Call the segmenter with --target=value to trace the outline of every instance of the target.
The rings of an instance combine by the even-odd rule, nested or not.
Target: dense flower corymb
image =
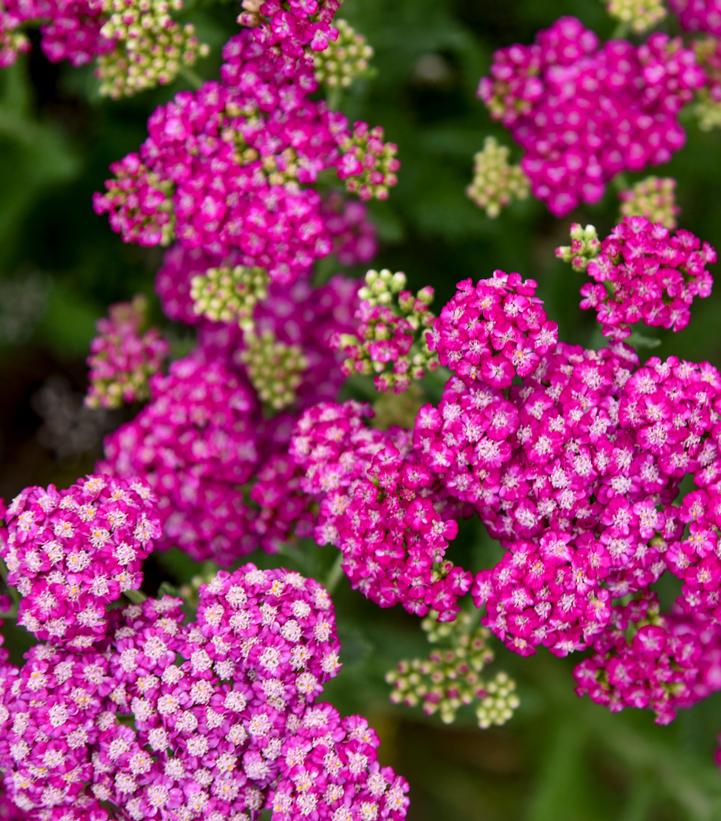
[[[535,196],[545,202],[552,213],[563,217],[581,202],[595,203],[602,197],[606,184],[617,174],[667,162],[686,140],[677,116],[706,79],[691,50],[684,48],[681,41],[656,33],[638,47],[619,39],[600,45],[597,36],[572,17],[564,17],[539,34],[531,46],[517,44],[496,52],[489,76],[482,79],[478,93],[495,119],[502,121],[525,152],[521,165]]]
[[[444,306],[434,327],[427,335],[430,349],[437,352],[441,363],[466,380],[484,382],[498,388],[508,387],[516,375],[524,377],[533,373],[539,365],[542,356],[553,348],[557,340],[557,325],[547,319],[541,300],[535,296],[536,284],[533,280],[523,280],[519,274],[496,271],[490,279],[481,280],[474,286],[470,279],[458,283],[456,295]]]
[[[12,501],[7,512],[7,539],[0,539],[0,554],[8,569],[8,581],[21,595],[17,621],[40,639],[77,648],[88,647],[105,635],[108,619],[106,608],[126,591],[138,589],[142,580],[141,564],[161,534],[153,495],[143,481],[90,475],[66,490],[59,491],[53,486],[27,488]]]
[[[592,282],[583,286],[581,308],[596,310],[604,334],[612,339],[623,339],[631,333],[630,326],[639,322],[680,332],[690,321],[690,307],[695,297],[704,298],[710,295],[713,280],[707,266],[716,261],[716,251],[707,243],[703,243],[692,233],[682,230],[672,233],[662,225],[641,217],[630,217],[623,220],[602,243],[598,255],[588,263],[586,270]]]
[[[132,302],[118,304],[110,307],[109,316],[97,322],[97,336],[93,339],[88,360],[90,389],[84,403],[90,407],[116,408],[123,404],[147,399],[149,379],[160,370],[169,350],[168,344],[155,328],[146,329],[147,303],[143,297],[136,297]]]
[[[285,800],[306,808],[314,795],[320,818],[398,820],[405,818],[407,783],[388,768],[380,768],[376,760],[377,738],[362,717],[341,718],[330,705],[313,706],[325,682],[338,673],[338,647],[332,603],[326,591],[316,582],[282,569],[265,571],[248,564],[231,574],[221,573],[199,590],[197,618],[185,623],[180,600],[166,597],[115,611],[112,630],[102,645],[83,655],[45,645],[32,648],[20,670],[6,664],[0,668],[0,763],[9,797],[34,818],[101,821],[110,817],[137,820],[154,817],[177,821],[257,818],[262,809],[271,807],[274,820],[288,817]],[[315,783],[317,793],[309,792],[300,765],[305,764],[309,775],[326,774]],[[322,814],[322,806],[332,807],[335,815]]]

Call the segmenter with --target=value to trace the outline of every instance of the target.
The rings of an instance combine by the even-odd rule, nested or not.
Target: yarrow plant
[[[529,181],[520,166],[509,162],[509,148],[499,144],[494,137],[486,137],[483,149],[474,155],[474,174],[473,179],[467,190],[467,194],[472,201],[486,212],[487,216],[493,218],[498,217],[502,209],[515,199],[527,199],[529,192]]]
[[[705,82],[705,75],[692,52],[681,41],[656,32],[638,46],[624,40],[612,40],[604,44],[576,18],[566,17],[539,33],[531,46],[515,45],[496,51],[489,75],[481,80],[478,93],[492,116],[506,127],[525,152],[521,163],[534,195],[545,203],[555,216],[564,216],[581,203],[595,203],[603,196],[607,183],[623,171],[636,171],[667,162],[686,142],[678,114]]]
[[[41,48],[54,60],[97,64],[105,93],[120,96],[187,79],[193,90],[172,89],[148,119],[146,140],[118,163],[93,205],[125,243],[159,249],[155,290],[174,344],[148,325],[145,298],[111,307],[91,345],[88,406],[106,409],[128,403],[123,423],[106,438],[92,473],[64,489],[28,487],[0,512],[0,619],[15,620],[36,641],[19,661],[0,642],[0,771],[8,813],[48,821],[132,819],[275,821],[402,821],[408,812],[408,783],[378,759],[379,738],[363,716],[345,716],[320,697],[341,666],[332,595],[343,578],[352,594],[419,619],[433,646],[426,658],[400,659],[386,675],[391,701],[453,722],[468,706],[482,729],[507,722],[521,703],[511,676],[486,669],[506,649],[520,655],[586,653],[574,672],[577,693],[615,711],[631,707],[653,710],[660,724],[721,688],[721,375],[710,363],[638,355],[637,323],[677,333],[690,323],[693,300],[710,296],[716,251],[678,223],[674,179],[650,177],[629,187],[621,175],[666,162],[683,146],[682,107],[715,99],[717,48],[657,33],[636,44],[617,38],[605,43],[574,18],[561,18],[533,41],[497,51],[478,94],[524,152],[519,166],[509,164],[510,149],[487,138],[467,194],[491,216],[530,190],[557,216],[599,200],[611,181],[621,190],[621,219],[603,238],[593,225],[572,224],[570,243],[555,254],[585,276],[580,303],[601,326],[592,348],[563,341],[534,279],[492,268],[460,279],[436,312],[432,286],[410,291],[405,273],[370,269],[361,284],[340,269],[371,264],[379,245],[372,215],[398,181],[398,148],[379,127],[342,114],[343,90],[368,71],[372,47],[337,15],[340,0],[242,0],[237,31],[222,49],[217,79],[195,78],[188,68],[207,52],[176,2],[5,2],[0,9],[0,66],[28,48],[25,26],[38,23]],[[670,3],[687,32],[721,33],[713,3]],[[610,11],[639,33],[660,20],[660,4],[610,2]],[[496,562],[470,545],[470,567],[459,548],[464,522],[483,529],[500,547]],[[192,564],[195,583],[177,585],[157,575],[178,562]],[[257,562],[304,567],[309,574],[245,563],[252,554]],[[662,579],[677,592],[671,603],[657,592]]]

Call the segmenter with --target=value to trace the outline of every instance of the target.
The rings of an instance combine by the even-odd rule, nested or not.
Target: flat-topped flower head
[[[495,119],[502,121],[525,152],[521,165],[534,195],[543,201],[555,216],[564,216],[581,203],[596,203],[602,198],[607,183],[623,171],[639,171],[649,166],[666,163],[685,143],[685,133],[679,121],[679,110],[692,100],[694,92],[704,85],[705,76],[692,51],[684,47],[682,41],[657,33],[638,46],[622,40],[612,40],[604,44],[576,18],[564,17],[539,33],[531,46],[517,44],[495,52],[489,75],[481,80],[479,94]]]
[[[712,246],[684,229],[673,233],[663,225],[651,222],[644,217],[626,217],[602,242],[598,255],[588,263],[586,270],[591,282],[581,287],[582,308],[595,310],[604,335],[617,341],[630,335],[632,325],[641,322],[652,327],[662,327],[677,332],[684,329],[690,320],[690,307],[695,298],[704,298],[710,296],[713,280],[707,266],[716,262],[716,253]]]
[[[524,377],[533,374],[545,354],[554,348],[557,341],[557,325],[547,319],[541,300],[535,296],[536,284],[534,280],[523,280],[520,274],[495,271],[491,278],[479,280],[475,286],[470,279],[459,282],[455,296],[444,306],[434,327],[428,334],[428,343],[431,350],[437,352],[440,362],[466,381],[486,384],[494,388],[509,388],[515,376]]]
[[[677,219],[680,214],[680,209],[676,202],[676,182],[675,178],[650,176],[640,181],[620,194],[621,204],[621,213],[623,217],[642,216],[654,223],[659,223],[670,230],[677,228]]]
[[[359,374],[373,376],[376,389],[381,392],[392,390],[397,393],[405,392],[414,381],[437,368],[438,361],[427,345],[427,331],[435,318],[430,308],[434,295],[433,289],[429,287],[422,288],[415,295],[407,289],[405,274],[384,269],[380,271],[372,270],[366,274],[365,284],[359,291],[360,304],[356,313],[356,333],[337,335],[336,344],[345,357],[343,368],[346,375]]]
[[[281,777],[272,797],[272,818],[276,821],[293,821],[303,817],[341,821],[369,820],[376,821],[399,821],[405,817],[408,806],[408,783],[387,767],[381,767],[377,759],[378,737],[361,716],[341,717],[331,704],[319,704],[308,710],[296,732],[284,745],[280,761]]]
[[[510,151],[507,146],[502,145],[493,137],[486,137],[483,149],[474,155],[474,174],[472,182],[466,190],[468,197],[491,218],[498,217],[502,209],[516,199],[522,200],[527,198],[530,192],[529,182],[520,166],[509,162]]]
[[[0,539],[0,554],[8,570],[8,583],[17,589],[21,597],[17,621],[40,639],[79,649],[89,648],[106,634],[108,623],[107,608],[127,591],[139,589],[142,580],[141,565],[160,538],[160,529],[155,499],[147,484],[138,479],[103,476],[89,476],[60,492],[53,486],[27,488],[13,500],[6,513],[7,539]]]

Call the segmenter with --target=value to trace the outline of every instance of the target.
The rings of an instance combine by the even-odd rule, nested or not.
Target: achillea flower
[[[444,306],[434,327],[427,335],[429,348],[437,353],[441,363],[465,380],[485,382],[493,387],[508,388],[516,375],[523,377],[531,375],[537,368],[543,355],[554,348],[557,338],[557,325],[547,319],[540,299],[535,297],[536,283],[532,280],[523,280],[519,274],[495,271],[492,278],[481,280],[474,286],[470,279],[458,283],[456,295]]]
[[[626,24],[636,33],[642,33],[654,27],[664,19],[667,13],[663,0],[607,0],[607,9],[609,14],[620,22]]]
[[[351,266],[369,262],[376,256],[378,249],[377,233],[375,227],[368,217],[367,206],[362,202],[348,198],[339,192],[333,191],[324,199],[323,218],[332,239],[334,255],[342,266]]]
[[[272,798],[273,821],[291,821],[303,817],[349,821],[366,818],[381,821],[399,821],[405,817],[408,806],[408,784],[388,767],[381,767],[377,761],[378,737],[362,716],[341,717],[331,704],[318,704],[307,710],[297,730],[284,745],[281,762],[282,776]]]
[[[356,315],[357,328],[355,334],[344,334],[337,336],[336,345],[346,358],[343,365],[344,374],[356,374],[373,375],[376,390],[383,392],[391,390],[397,393],[405,392],[414,380],[420,379],[428,372],[435,370],[439,364],[437,358],[430,350],[427,341],[427,330],[435,318],[429,307],[434,295],[431,287],[422,288],[415,296],[405,288],[407,279],[403,273],[392,273],[386,269],[379,272],[371,269],[365,276],[365,285],[359,292],[360,303]]]
[[[699,617],[682,615],[675,612],[662,614],[655,594],[648,593],[638,599],[614,608],[612,628],[605,631],[595,642],[594,655],[580,663],[574,671],[577,695],[584,695],[616,712],[628,707],[653,710],[658,724],[669,724],[675,717],[678,709],[687,708],[718,690],[721,661],[718,650],[721,628]]]
[[[676,202],[676,180],[672,178],[664,178],[652,176],[644,179],[635,184],[629,189],[620,193],[621,205],[621,213],[623,217],[641,216],[654,223],[658,223],[670,230],[677,228],[677,218],[680,213],[680,209]]]
[[[449,504],[428,470],[414,459],[410,451],[408,437],[401,430],[363,431],[363,421],[371,411],[354,403],[339,406],[320,405],[310,409],[300,420],[290,449],[294,459],[305,472],[304,489],[320,498],[320,515],[316,531],[316,541],[335,545],[343,553],[343,569],[352,587],[383,608],[401,604],[408,612],[422,616],[434,609],[442,621],[452,620],[459,610],[458,600],[470,590],[471,574],[445,559],[446,550],[458,531],[453,517],[454,506]]]
[[[151,401],[135,418],[108,437],[105,443],[105,460],[100,466],[103,471],[122,476],[142,475],[156,493],[163,531],[158,543],[159,550],[178,546],[197,560],[213,559],[221,564],[229,564],[255,547],[250,534],[249,514],[240,488],[252,477],[259,458],[256,436],[258,407],[251,388],[237,375],[220,364],[208,364],[196,356],[173,362],[167,376],[155,376],[150,385]]]
[[[507,127],[525,152],[521,165],[530,181],[533,194],[547,204],[551,213],[562,217],[582,202],[595,203],[602,198],[606,184],[622,171],[639,171],[648,166],[666,163],[686,139],[677,116],[706,79],[691,50],[683,48],[681,41],[656,33],[638,47],[619,39],[600,45],[595,34],[574,18],[566,17],[540,33],[532,46],[515,45],[496,52],[489,76],[482,79],[478,92],[493,116]]]
[[[571,536],[550,531],[544,534],[538,542],[519,542],[511,545],[510,550],[492,570],[479,573],[474,583],[473,597],[477,607],[486,606],[483,622],[514,651],[522,655],[533,653],[538,646],[544,646],[559,657],[587,647],[590,640],[605,628],[611,618],[611,595],[598,584],[606,574],[610,561],[606,549],[591,537],[573,542]]]
[[[694,109],[695,113],[698,118],[700,127],[704,130],[709,130],[721,127],[721,40],[717,37],[706,37],[696,40],[694,48],[698,61],[705,71],[707,79],[705,85],[698,92]],[[719,8],[719,18],[721,21],[721,8]]]
[[[120,0],[102,0],[102,7],[106,17],[101,30],[101,35],[113,44],[113,49],[99,56],[97,73],[101,80],[100,93],[115,98],[130,96],[158,85],[166,85],[174,80],[183,67],[191,67],[199,58],[208,55],[208,47],[199,41],[192,23],[179,24],[171,17],[171,12],[182,10],[182,0],[151,0],[142,4]]]
[[[594,281],[581,287],[582,309],[595,309],[604,335],[612,339],[623,339],[630,335],[632,325],[641,322],[649,326],[666,328],[676,332],[685,328],[690,319],[690,307],[695,297],[704,298],[710,295],[713,280],[707,266],[717,261],[715,250],[688,231],[681,230],[673,234],[661,224],[656,224],[643,217],[630,217],[623,220],[602,243],[599,255],[587,265],[587,274]]]
[[[275,412],[294,404],[296,398],[296,392],[303,380],[303,374],[307,367],[307,362],[300,347],[283,343],[276,338],[272,331],[267,330],[259,334],[248,332],[245,336],[246,347],[241,356],[251,383],[255,389],[261,402]]]
[[[142,580],[141,565],[161,534],[155,508],[155,501],[147,485],[139,480],[89,476],[62,492],[51,485],[46,489],[38,487],[27,488],[12,501],[6,513],[7,539],[0,539],[0,554],[8,569],[8,583],[20,592],[18,622],[40,639],[80,649],[89,647],[104,637],[108,626],[107,606],[118,599],[124,592],[139,589]]]
[[[220,261],[232,256],[232,264],[266,269],[272,282],[288,285],[309,274],[315,262],[331,253],[332,242],[323,220],[323,201],[313,187],[321,172],[331,169],[362,197],[387,196],[388,188],[396,182],[397,163],[392,145],[383,143],[382,133],[358,122],[352,132],[345,118],[310,96],[317,88],[311,64],[302,59],[287,65],[282,55],[264,39],[267,30],[263,27],[242,32],[226,44],[220,83],[207,82],[195,92],[183,92],[156,110],[149,120],[149,136],[138,152],[113,167],[118,179],[108,181],[105,194],[95,196],[95,211],[110,215],[111,226],[128,242],[167,244],[175,237],[187,249],[200,249]],[[267,1],[262,9],[280,8],[279,3]],[[174,224],[166,215],[169,207],[175,216]],[[285,11],[279,11],[279,20],[287,21]]]
[[[474,174],[473,179],[466,192],[470,199],[491,218],[498,217],[502,209],[507,206],[515,199],[526,199],[530,191],[529,181],[520,166],[509,163],[509,149],[505,146],[501,145],[492,137],[486,137],[483,150],[474,154]]]
[[[687,31],[702,32],[710,34],[721,35],[721,8],[717,0],[669,0],[669,4],[673,12],[677,14],[682,27]]]
[[[386,200],[389,195],[389,189],[397,184],[397,172],[401,166],[396,156],[398,147],[393,143],[385,142],[383,129],[378,126],[371,129],[365,122],[356,122],[351,133],[339,143],[343,156],[338,168],[338,176],[345,184],[347,191],[358,195],[364,201],[371,199]]]
[[[585,272],[590,261],[596,258],[600,252],[601,245],[596,228],[592,225],[583,226],[578,223],[573,223],[570,230],[571,246],[563,246],[556,248],[556,257],[571,265],[575,272]]]
[[[97,336],[93,339],[88,359],[90,388],[84,402],[88,407],[117,408],[123,404],[146,400],[149,395],[149,379],[160,371],[168,352],[168,344],[155,328],[146,329],[148,305],[144,297],[138,296],[131,302],[111,306],[108,317],[97,322]]]
[[[329,90],[349,87],[358,78],[367,73],[374,52],[364,36],[358,32],[344,19],[336,19],[335,24],[338,33],[335,40],[330,40],[326,48],[313,54],[316,80]]]
[[[237,21],[243,25],[257,28],[259,42],[266,47],[276,48],[286,55],[297,58],[307,58],[307,53],[321,51],[329,46],[329,42],[337,38],[337,32],[331,24],[342,0],[243,0],[242,5],[243,10]]]
[[[35,817],[114,818],[249,818],[267,807],[283,813],[274,801],[282,791],[293,801],[302,788],[298,780],[301,750],[310,772],[315,763],[331,764],[326,733],[333,726],[334,752],[345,768],[332,767],[320,800],[335,807],[341,798],[353,817],[366,807],[384,812],[376,818],[404,819],[407,785],[389,769],[381,769],[374,760],[378,740],[361,717],[343,719],[328,705],[313,706],[325,683],[337,674],[339,649],[332,603],[326,591],[314,581],[284,570],[263,571],[247,564],[231,574],[222,573],[200,588],[196,620],[184,623],[181,600],[165,597],[115,611],[112,631],[99,649],[82,655],[46,646],[33,647],[19,671],[5,664],[0,670],[0,765],[6,772],[10,798]]]
[[[256,304],[268,296],[268,273],[262,268],[230,267],[208,268],[205,273],[194,276],[191,281],[191,296],[195,313],[217,322],[236,323],[246,331],[253,327],[253,314]]]

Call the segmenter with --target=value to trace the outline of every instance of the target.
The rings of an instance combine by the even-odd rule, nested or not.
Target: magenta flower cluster
[[[540,299],[535,296],[536,283],[531,280],[524,281],[519,274],[496,271],[490,279],[481,280],[474,286],[470,279],[458,284],[456,296],[444,306],[434,329],[427,333],[429,348],[437,352],[441,363],[470,383],[480,381],[497,388],[508,388],[516,376],[524,377],[532,374],[538,366],[542,357],[554,347],[557,341],[557,325],[547,319]]]
[[[638,47],[622,39],[600,44],[596,35],[574,18],[566,16],[538,34],[532,46],[516,44],[495,53],[489,76],[482,78],[478,92],[494,118],[504,123],[525,153],[521,164],[535,196],[542,200],[555,216],[564,216],[580,203],[596,203],[603,195],[606,184],[622,171],[637,171],[667,162],[684,144],[686,135],[679,121],[679,112],[706,80],[692,52],[680,40],[656,33]]]
[[[29,24],[39,24],[41,46],[46,57],[53,62],[68,60],[75,66],[85,65],[97,56],[112,48],[112,42],[102,36],[101,31],[104,20],[102,3],[97,0],[4,0],[0,13],[0,69],[12,65],[19,54],[29,50],[30,42],[22,29]]]
[[[276,46],[280,31],[296,30],[290,21],[297,17],[277,3],[266,2],[260,11],[273,12],[271,22],[240,33],[225,46],[221,82],[207,82],[196,92],[183,92],[153,113],[148,124],[149,135],[137,154],[131,154],[114,166],[115,178],[108,182],[106,193],[95,198],[96,211],[109,214],[110,224],[126,241],[147,245],[167,244],[174,238],[187,249],[199,249],[220,259],[234,253],[237,264],[267,269],[272,281],[287,285],[309,273],[314,263],[333,251],[332,236],[325,224],[323,198],[312,187],[322,172],[332,170],[361,196],[384,196],[395,181],[396,160],[389,159],[377,132],[360,123],[351,128],[345,117],[311,96],[317,87],[312,60],[302,53],[290,61],[286,52]]]
[[[373,414],[369,408],[351,402],[344,405],[322,404],[311,409],[301,418],[290,451],[303,472],[302,488],[320,501],[320,514],[316,530],[317,542],[334,544],[342,553],[344,571],[351,585],[383,608],[400,604],[409,612],[424,617],[431,609],[439,613],[441,620],[452,620],[458,612],[458,600],[470,590],[472,575],[445,559],[446,549],[458,532],[454,516],[457,506],[445,498],[441,488],[428,470],[411,453],[409,433],[396,428],[383,431],[366,427],[365,420]]]
[[[186,819],[255,818],[267,806],[274,819],[288,819],[291,807],[312,807],[317,818],[352,819],[365,817],[394,820],[405,818],[407,784],[391,770],[377,765],[377,739],[361,717],[341,718],[332,706],[315,703],[324,685],[340,668],[332,602],[323,587],[286,570],[263,571],[249,564],[231,574],[221,573],[200,590],[196,619],[185,623],[180,600],[167,597],[113,611],[112,630],[104,641],[83,653],[41,644],[30,650],[21,669],[4,664],[0,672],[0,762],[10,800],[33,817],[75,819],[144,818]]]
[[[721,35],[721,6],[717,0],[669,0],[669,6],[678,17],[682,27],[687,31],[694,32],[700,32],[717,35]]]
[[[97,335],[92,342],[88,359],[90,387],[85,401],[91,407],[113,408],[124,404],[146,399],[149,379],[160,371],[169,351],[168,343],[156,328],[145,329],[147,305],[142,296],[129,303],[120,303],[109,308],[109,316],[97,321]]]
[[[677,332],[683,330],[690,321],[690,306],[695,298],[704,298],[710,296],[713,280],[707,266],[716,262],[716,253],[709,243],[702,243],[692,232],[681,230],[673,233],[660,224],[653,223],[643,217],[629,217],[620,222],[602,243],[596,257],[589,262],[586,269],[591,282],[581,286],[581,308],[595,310],[604,335],[617,341],[629,336],[633,325],[642,322],[648,326],[665,328]]]
[[[0,555],[8,571],[7,580],[21,595],[17,621],[41,640],[77,649],[86,648],[104,636],[108,628],[107,606],[129,591],[138,589],[142,581],[141,567],[160,535],[155,499],[145,482],[90,475],[66,490],[58,491],[54,486],[26,488],[6,509],[6,533],[0,534]]]

